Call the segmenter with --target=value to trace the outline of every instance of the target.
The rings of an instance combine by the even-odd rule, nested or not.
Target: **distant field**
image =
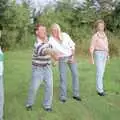
[[[59,100],[59,83],[58,68],[56,67],[53,68],[54,78],[54,90],[53,107],[53,111],[48,113],[43,110],[42,105],[44,89],[44,86],[42,85],[38,92],[38,96],[37,97],[36,102],[33,108],[33,111],[26,111],[25,107],[24,107],[26,100],[28,92],[28,89],[31,77],[31,59],[32,51],[30,50],[23,50],[19,51],[15,51],[7,52],[5,54],[5,72],[4,76],[5,86],[5,120],[120,120],[120,58],[115,58],[115,57],[111,59],[107,66],[105,74],[105,80],[104,82],[105,88],[107,95],[104,97],[100,97],[96,94],[95,83],[95,66],[90,64],[89,63],[87,58],[82,58],[79,54],[77,58],[78,62],[79,75],[80,81],[80,92],[82,100],[82,102],[76,102],[76,101],[72,99],[72,95],[71,78],[70,73],[68,73],[68,99],[66,103],[62,104]]]

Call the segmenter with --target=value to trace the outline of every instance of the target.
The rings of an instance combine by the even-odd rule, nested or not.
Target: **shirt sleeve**
[[[75,44],[71,39],[69,42],[71,49],[75,50]]]
[[[68,40],[68,43],[71,49],[74,50],[75,50],[75,44],[69,35],[66,33],[66,36]]]
[[[46,54],[51,52],[52,50],[52,45],[50,44],[46,44],[45,48],[44,46],[43,49],[42,48],[41,53],[42,55],[46,55]]]
[[[94,53],[93,52],[95,48],[96,42],[96,35],[93,35],[92,38],[90,45],[90,53]]]

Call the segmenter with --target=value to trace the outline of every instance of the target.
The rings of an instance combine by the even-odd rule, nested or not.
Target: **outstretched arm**
[[[58,56],[56,52],[51,48],[46,48],[44,51],[44,53],[50,55],[56,62],[58,60]]]

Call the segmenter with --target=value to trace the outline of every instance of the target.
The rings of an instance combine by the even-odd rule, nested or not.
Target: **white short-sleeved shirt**
[[[50,36],[49,41],[49,42],[52,46],[54,50],[54,51],[58,52],[58,56],[61,57],[65,57],[73,55],[72,54],[72,50],[76,49],[75,48],[75,44],[72,40],[68,34],[63,32],[62,34],[61,32],[61,36],[62,42],[61,43],[52,36]]]

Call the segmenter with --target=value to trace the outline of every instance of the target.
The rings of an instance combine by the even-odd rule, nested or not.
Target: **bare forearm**
[[[90,52],[90,63],[94,64],[94,59],[93,52]]]

